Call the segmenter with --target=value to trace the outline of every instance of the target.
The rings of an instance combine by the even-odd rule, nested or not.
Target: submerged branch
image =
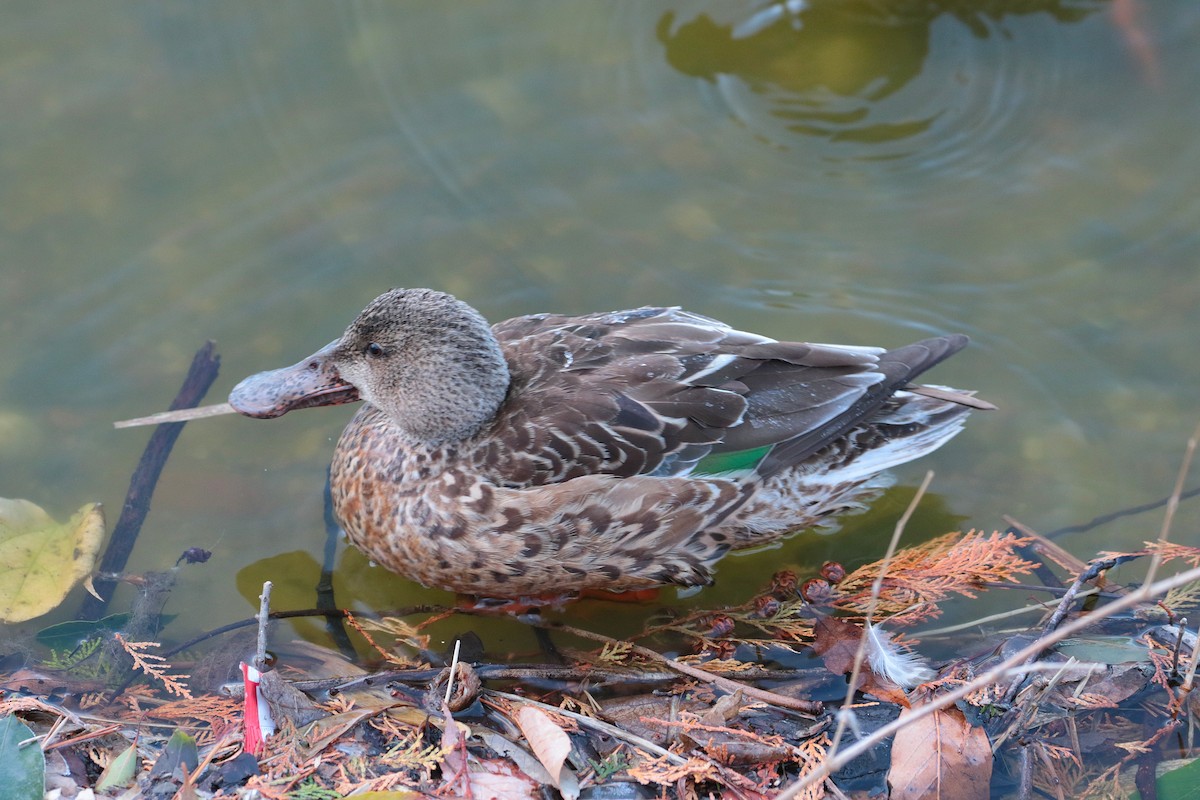
[[[103,557],[97,569],[99,573],[123,573],[143,523],[150,509],[150,502],[158,480],[173,447],[183,427],[182,421],[159,427],[154,431],[132,476],[122,511]],[[215,342],[209,341],[197,351],[184,381],[171,406],[172,410],[195,406],[204,396],[215,380],[219,370],[220,358],[215,351]],[[93,583],[99,597],[87,595],[76,618],[87,620],[98,620],[104,615],[115,588],[115,581],[99,578]]]
[[[807,714],[820,714],[824,707],[822,703],[800,699],[765,690],[717,675],[698,667],[669,658],[651,649],[638,645],[630,645],[630,651],[638,655],[663,664],[675,671],[693,678],[716,685],[728,692],[741,691],[744,696],[777,706],[787,708]],[[616,639],[600,634],[559,623],[544,626],[579,637],[611,644],[618,643]]]

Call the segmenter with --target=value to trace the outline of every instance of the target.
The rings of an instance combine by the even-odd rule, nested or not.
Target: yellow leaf
[[[58,606],[73,587],[92,573],[104,535],[104,519],[100,503],[85,504],[66,524],[56,523],[42,508],[27,500],[0,498],[0,620],[11,623],[25,621],[43,615]]]

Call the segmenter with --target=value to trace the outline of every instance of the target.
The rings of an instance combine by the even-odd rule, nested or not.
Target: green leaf
[[[39,743],[35,741],[21,747],[20,742],[33,738],[34,732],[14,715],[9,715],[0,720],[0,792],[6,800],[41,800],[44,794],[45,758]]]
[[[12,623],[25,621],[43,615],[58,606],[74,586],[91,575],[104,535],[104,517],[99,503],[86,504],[65,524],[56,523],[42,508],[26,500],[0,498],[0,621]]]
[[[136,744],[132,744],[112,760],[102,774],[96,786],[96,791],[104,791],[129,786],[133,781],[136,775],[138,766],[138,757]]]
[[[96,637],[123,631],[132,615],[127,612],[109,615],[99,620],[70,620],[48,626],[38,631],[35,637],[38,642],[47,648],[63,652],[68,652]],[[176,618],[177,614],[159,614],[159,627],[165,627]]]
[[[96,636],[123,630],[132,615],[127,612],[107,616],[99,620],[69,620],[46,627],[38,631],[35,637],[40,644],[48,648],[61,651],[69,651]]]
[[[1157,779],[1156,785],[1159,800],[1200,800],[1200,759],[1193,759],[1189,764],[1162,774]]]
[[[195,770],[199,762],[198,749],[194,738],[178,728],[168,740],[151,771],[151,777],[174,777],[181,778]]]

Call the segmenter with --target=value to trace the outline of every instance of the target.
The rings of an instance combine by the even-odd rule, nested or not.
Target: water
[[[86,501],[104,501],[114,522],[147,431],[113,431],[110,422],[166,408],[197,346],[214,337],[224,360],[213,403],[247,374],[293,362],[334,338],[365,302],[391,285],[430,286],[454,292],[493,319],[541,311],[579,312],[675,303],[775,337],[890,346],[949,330],[970,333],[974,346],[937,370],[937,381],[977,389],[1002,410],[976,416],[962,435],[935,456],[897,471],[898,489],[836,537],[796,537],[777,551],[726,559],[717,586],[679,602],[707,606],[744,600],[783,563],[807,570],[827,557],[854,563],[877,552],[924,469],[935,469],[934,495],[911,531],[920,538],[958,527],[1001,528],[1006,513],[1043,532],[1167,494],[1197,419],[1200,192],[1198,5],[1182,0],[1134,3],[1131,24],[1104,2],[949,3],[815,2],[788,10],[722,4],[338,3],[11,4],[1,9],[0,246],[0,495],[30,498],[62,517]],[[167,468],[130,569],[164,569],[188,546],[213,550],[209,564],[186,569],[168,611],[179,615],[168,638],[251,614],[263,578],[277,581],[277,607],[311,607],[322,543],[321,486],[334,441],[351,409],[296,412],[272,423],[227,417],[188,425]],[[337,578],[340,604],[365,609],[446,600],[342,552]],[[1069,537],[1062,544],[1086,559],[1098,549],[1132,548],[1158,532],[1157,514]],[[574,620],[636,629],[648,611],[581,605]],[[487,643],[494,653],[530,646],[524,634],[497,623]],[[1200,513],[1185,505],[1174,538],[1196,544]],[[317,626],[297,625],[298,634],[321,639]]]

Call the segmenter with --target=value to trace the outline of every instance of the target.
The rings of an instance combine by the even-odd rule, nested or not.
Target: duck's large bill
[[[229,403],[238,413],[255,418],[274,418],[293,410],[321,406],[343,404],[359,400],[360,396],[356,388],[341,378],[329,356],[339,342],[335,341],[294,365],[253,375],[240,382],[230,393]]]

